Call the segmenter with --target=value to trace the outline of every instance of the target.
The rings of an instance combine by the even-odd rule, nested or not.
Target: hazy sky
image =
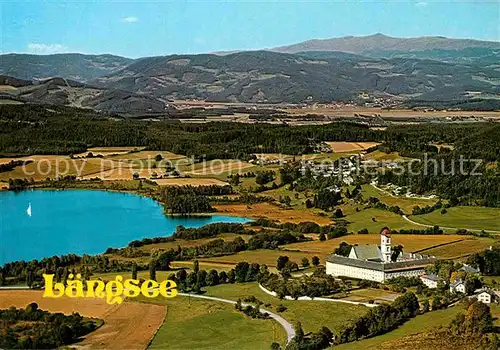
[[[197,53],[224,50],[264,48],[290,44],[314,38],[327,38],[351,35],[369,35],[379,32],[387,35],[404,37],[432,35],[500,41],[500,1],[436,1],[432,0],[414,1],[361,1],[357,0],[345,1],[220,1],[210,0],[188,1],[78,1],[56,0],[48,1],[0,0],[1,38],[1,52],[51,53],[60,52],[109,53],[132,57],[160,55],[175,53]]]

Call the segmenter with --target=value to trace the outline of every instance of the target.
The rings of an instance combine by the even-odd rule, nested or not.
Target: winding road
[[[260,309],[260,313],[267,313],[272,318],[282,325],[285,330],[287,334],[287,345],[295,335],[295,331],[292,326],[287,320],[280,316],[274,313],[264,309]],[[236,301],[215,297],[185,293],[178,293],[178,296],[185,296],[190,297],[210,300],[228,303],[232,304],[236,304]],[[243,303],[242,302],[243,307],[251,304]]]

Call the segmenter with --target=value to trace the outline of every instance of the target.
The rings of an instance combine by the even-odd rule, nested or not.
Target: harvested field
[[[361,115],[373,116],[378,115],[384,118],[389,118],[394,117],[398,118],[405,117],[409,118],[418,117],[426,118],[435,117],[444,117],[460,116],[467,117],[471,116],[480,117],[491,118],[495,119],[500,117],[499,113],[494,111],[424,111],[416,111],[409,109],[394,109],[388,110],[375,107],[371,108],[361,107],[357,107],[335,108],[319,106],[313,106],[315,107],[301,108],[286,108],[282,110],[291,115],[301,115],[312,114],[332,116],[354,117]]]
[[[89,178],[98,177],[104,180],[129,180],[133,179],[133,174],[138,173],[141,178],[145,178],[150,179],[153,173],[158,173],[161,171],[158,169],[150,169],[146,168],[142,169],[136,169],[126,165],[122,166],[119,166],[109,169],[98,174],[93,174],[89,176],[85,176],[82,178]]]
[[[126,153],[128,154],[119,155],[112,158],[114,159],[127,160],[148,159],[148,158],[153,159],[159,154],[165,159],[169,159],[172,160],[176,159],[187,158],[183,155],[181,155],[166,151],[139,151],[141,152]]]
[[[373,142],[325,142],[332,148],[333,152],[342,152],[359,151],[363,150],[379,145],[379,143]]]
[[[297,223],[307,221],[315,222],[322,225],[331,224],[332,220],[329,218],[324,216],[320,216],[311,211],[291,209],[281,209],[280,207],[267,203],[260,203],[251,205],[241,204],[228,204],[214,205],[220,214],[234,216],[242,216],[252,218],[259,218],[264,217],[273,220],[277,220],[281,222],[290,222]]]
[[[0,180],[7,180],[10,178],[24,178],[28,179],[32,178],[36,181],[45,180],[47,177],[52,178],[69,175],[81,176],[89,178],[96,177],[90,175],[97,174],[110,170],[113,166],[114,161],[99,158],[79,159],[73,159],[63,156],[34,156],[21,159],[34,160],[34,162],[23,166],[16,167],[14,170],[0,174]]]
[[[225,173],[242,173],[244,169],[256,166],[253,164],[236,160],[221,160],[217,159],[212,161],[193,164],[189,166],[186,166],[181,169],[184,173],[194,175],[219,175]]]
[[[196,186],[201,186],[218,185],[223,186],[228,184],[223,181],[217,179],[209,178],[168,178],[166,179],[158,179],[154,180],[158,185],[163,186],[183,186],[187,185]]]
[[[365,289],[359,289],[350,291],[348,297],[344,299],[359,302],[368,302],[371,300],[376,300],[380,302],[390,302],[394,301],[398,297],[402,295],[399,293],[392,292],[379,289],[374,289],[369,288]]]
[[[338,247],[341,242],[346,242],[350,244],[380,244],[380,234],[355,234],[324,241],[317,240],[308,242],[295,243],[284,246],[283,249],[313,253],[323,257],[332,253],[334,249]],[[479,239],[466,236],[456,235],[397,235],[392,235],[392,245],[403,245],[404,251],[409,252],[419,251],[443,244],[458,244],[452,242],[463,241],[464,245],[472,244]],[[425,254],[432,254],[426,251]]]
[[[498,244],[494,239],[488,238],[472,238],[466,240],[426,250],[425,249],[422,253],[430,255],[434,255],[440,258],[449,259],[455,259],[468,256],[476,252],[479,252],[487,249],[491,246]]]
[[[166,314],[166,308],[158,305],[128,302],[118,305],[108,305],[104,299],[90,298],[70,298],[50,299],[42,297],[43,291],[15,290],[17,291],[0,291],[0,308],[4,309],[11,306],[24,307],[31,302],[35,302],[39,305],[40,309],[67,314],[77,312],[86,317],[98,318],[104,320],[104,325],[84,338],[82,342],[77,344],[78,347],[108,349],[145,349],[157,330],[162,324]]]
[[[249,263],[254,263],[265,264],[271,267],[275,267],[278,257],[285,255],[289,256],[290,260],[295,262],[300,265],[301,259],[307,257],[311,262],[311,258],[317,254],[310,252],[297,252],[273,250],[258,249],[260,250],[249,250],[240,252],[236,254],[211,258],[205,258],[197,259],[201,262],[231,265],[235,265],[240,262],[245,261]],[[321,263],[324,263],[324,256],[319,256]]]

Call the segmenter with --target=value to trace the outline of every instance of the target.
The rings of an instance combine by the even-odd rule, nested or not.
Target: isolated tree
[[[163,158],[161,154],[157,154],[155,157],[155,161],[157,162],[161,162],[159,161],[163,160]]]
[[[193,271],[194,273],[198,273],[199,271],[199,262],[198,260],[194,260],[193,265]]]
[[[302,265],[305,269],[306,268],[310,266],[309,260],[305,257],[303,257],[301,263],[302,261]]]
[[[155,265],[152,260],[149,265],[149,279],[151,280],[155,280],[156,282],[156,269]]]
[[[312,262],[313,266],[317,266],[320,264],[320,260],[319,257],[315,256],[312,257]]]
[[[334,217],[337,218],[342,218],[344,216],[343,212],[341,208],[337,208],[334,212]]]
[[[30,289],[32,287],[33,283],[33,273],[30,269],[27,273],[26,282],[27,285]]]
[[[325,241],[326,240],[326,236],[324,232],[321,232],[319,236],[319,240],[321,241]]]
[[[38,304],[35,302],[31,302],[33,303],[28,304],[25,309],[26,312],[30,313],[34,312],[38,310]]]
[[[289,257],[287,256],[279,256],[279,258],[277,260],[277,268],[278,270],[282,270],[285,266],[288,261],[289,261]]]
[[[138,280],[137,279],[137,264],[134,262],[132,265],[132,279]]]

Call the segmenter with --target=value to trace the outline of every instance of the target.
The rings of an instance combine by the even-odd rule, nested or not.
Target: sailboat
[[[29,203],[29,205],[27,209],[27,213],[30,218],[32,215],[32,210],[31,203]]]

